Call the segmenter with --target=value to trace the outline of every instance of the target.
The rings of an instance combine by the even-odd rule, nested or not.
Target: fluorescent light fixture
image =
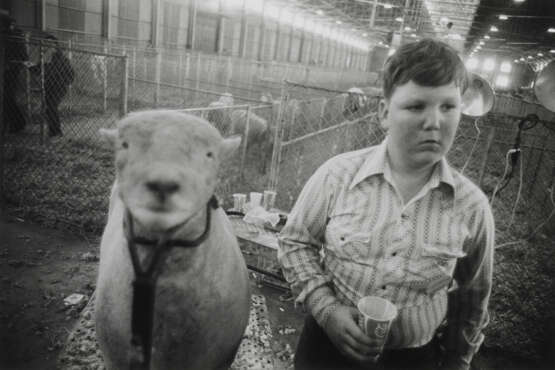
[[[498,32],[498,28],[495,26],[491,26],[490,31],[493,32]]]
[[[534,57],[530,56],[527,56],[528,59],[532,59]]]
[[[395,21],[399,22],[403,22],[403,18],[402,17],[398,17],[394,19],[396,20]]]
[[[484,61],[483,68],[484,71],[493,71],[495,68],[495,62],[493,59],[489,58]]]
[[[555,53],[555,49],[552,49],[548,52],[552,53]]]
[[[393,6],[391,4],[385,3],[384,5],[383,3],[383,7],[386,9],[391,9]]]
[[[467,60],[466,64],[467,68],[471,70],[477,68],[479,63],[478,59],[476,58],[471,58]]]
[[[525,1],[526,0],[514,0],[515,3],[521,3]]]
[[[479,45],[483,45],[486,43],[484,41],[480,41],[479,44]]]
[[[324,14],[323,10],[319,9],[317,11],[316,9],[316,14],[320,15],[320,16]]]
[[[498,16],[499,20],[507,20],[508,18],[508,16],[506,15],[502,15],[504,14]]]
[[[414,38],[415,38],[418,36],[414,33],[413,32],[410,36]]]
[[[342,24],[342,21],[338,20],[337,19],[335,23],[339,25]]]
[[[506,73],[510,73],[512,68],[511,63],[507,61],[504,61],[500,66],[500,71]]]
[[[509,84],[509,77],[506,75],[499,75],[496,79],[496,85],[500,87],[507,87]]]
[[[407,26],[408,27],[404,27],[404,31],[412,31],[412,28]]]
[[[523,56],[522,58],[521,56],[520,61],[525,62],[525,58]]]
[[[555,33],[555,28],[551,27],[549,28],[548,28],[547,32],[550,33]]]
[[[544,56],[543,53],[539,52],[541,53],[537,53],[537,56],[542,57]]]
[[[490,39],[490,36],[489,35],[485,35],[484,38],[485,39]]]

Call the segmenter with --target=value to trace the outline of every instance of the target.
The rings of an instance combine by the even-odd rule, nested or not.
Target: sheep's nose
[[[166,197],[171,195],[179,190],[179,184],[174,181],[163,181],[157,180],[159,181],[150,181],[146,182],[146,186],[148,190],[154,193],[162,200]]]

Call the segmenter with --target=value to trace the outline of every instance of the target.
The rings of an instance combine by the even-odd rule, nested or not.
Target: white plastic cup
[[[261,206],[263,193],[258,192],[250,192],[250,207],[251,209],[255,207]]]
[[[234,204],[233,208],[235,211],[242,212],[244,211],[244,209],[246,201],[246,194],[240,193],[235,193],[234,195],[233,193],[233,198]]]
[[[265,190],[263,196],[263,208],[268,211],[272,208],[274,207],[275,202],[277,193],[275,191],[269,190]]]
[[[372,339],[376,347],[382,351],[387,338],[392,321],[397,317],[398,311],[395,305],[386,299],[375,296],[367,296],[360,299],[357,305],[359,313],[359,325],[365,334]]]

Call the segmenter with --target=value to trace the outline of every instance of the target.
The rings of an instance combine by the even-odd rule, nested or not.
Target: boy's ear
[[[110,148],[114,148],[116,143],[116,140],[118,136],[118,129],[111,129],[99,128],[99,133],[104,142],[108,144]]]
[[[389,112],[389,104],[385,99],[381,99],[379,102],[378,107],[378,116],[381,127],[385,130],[387,130],[389,125],[388,124],[388,120],[387,120]]]

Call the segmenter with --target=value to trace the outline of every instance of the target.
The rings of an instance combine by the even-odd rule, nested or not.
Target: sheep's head
[[[116,173],[119,189],[119,195],[135,220],[145,227],[155,231],[164,231],[187,220],[206,204],[215,190],[220,163],[222,159],[228,157],[236,150],[240,143],[240,137],[223,139],[216,128],[203,119],[195,116],[173,111],[145,111],[129,115],[120,121],[115,130],[100,130],[103,136],[110,138],[114,145],[116,153]]]

